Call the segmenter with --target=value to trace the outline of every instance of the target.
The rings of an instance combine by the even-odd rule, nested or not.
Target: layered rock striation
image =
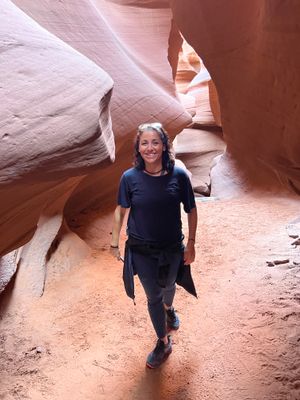
[[[25,265],[35,265],[43,271],[31,273],[45,277],[46,259],[47,253],[62,224],[65,214],[71,218],[74,212],[94,203],[111,202],[122,169],[131,165],[132,140],[138,124],[148,121],[161,120],[173,137],[192,120],[178,100],[172,76],[172,70],[168,61],[171,24],[171,10],[165,2],[141,4],[87,0],[79,2],[13,1],[3,0],[2,7],[0,37],[2,52],[1,72],[2,80],[0,91],[3,101],[0,108],[1,134],[1,162],[0,193],[1,197],[0,224],[1,241],[0,251],[2,255],[27,243],[25,247],[19,250],[18,260]],[[42,285],[33,283],[35,292],[42,292]]]
[[[71,221],[75,213],[89,206],[112,205],[121,171],[131,166],[132,141],[139,123],[160,120],[173,138],[193,122],[191,116],[180,102],[174,86],[179,52],[183,42],[181,34],[203,60],[212,80],[202,79],[198,69],[188,68],[194,80],[188,94],[196,90],[196,116],[201,127],[204,118],[197,110],[204,109],[208,121],[223,128],[227,151],[218,171],[219,177],[230,176],[232,158],[236,170],[242,169],[249,180],[263,185],[280,183],[300,193],[300,141],[298,132],[300,127],[299,100],[300,87],[298,42],[300,31],[298,22],[299,6],[296,2],[254,0],[243,4],[239,1],[191,0],[187,4],[177,0],[164,1],[102,0],[62,1],[2,0],[0,20],[1,75],[0,138],[1,142],[0,155],[0,255],[4,255],[27,243],[17,254],[10,254],[0,265],[2,271],[6,264],[13,275],[18,263],[40,267],[40,281],[45,278],[47,254],[64,221]],[[181,135],[178,141],[178,151],[195,173],[194,183],[201,193],[208,194],[210,186],[207,168],[203,176],[199,170],[201,151],[189,158],[189,152]],[[223,144],[214,138],[202,152],[211,164],[213,155],[222,152]],[[185,138],[193,142],[204,135],[187,130]],[[206,97],[204,103],[201,93],[204,80]],[[43,285],[32,285],[41,294]]]
[[[299,2],[275,0],[271,2],[258,0],[247,2],[219,0],[189,1],[188,5],[178,0],[170,1],[176,23],[185,38],[203,60],[211,75],[218,92],[221,110],[223,129],[229,155],[233,157],[254,184],[257,180],[258,175],[263,174],[262,184],[266,185],[273,181],[288,186],[299,194],[300,184],[300,138],[299,134],[300,122],[299,104],[300,82],[299,68],[300,64],[300,54],[298,50],[300,32],[299,19],[300,7]]]
[[[6,253],[29,239],[34,230],[40,215],[46,207],[74,188],[78,182],[78,177],[113,161],[115,149],[110,117],[108,109],[113,83],[108,74],[88,59],[44,29],[9,1],[3,0],[2,5],[0,31],[1,59],[0,70],[2,79],[0,90],[1,99],[0,116],[1,125],[0,190],[1,205],[0,212],[0,254]]]

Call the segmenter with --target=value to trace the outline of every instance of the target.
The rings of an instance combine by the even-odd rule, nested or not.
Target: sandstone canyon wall
[[[68,1],[56,2],[41,1],[37,4],[32,0],[14,0],[16,4],[45,28],[107,71],[114,81],[114,89],[110,107],[116,143],[116,155],[117,163],[111,168],[91,174],[79,185],[68,203],[66,212],[69,215],[94,201],[98,203],[114,198],[114,194],[121,170],[131,165],[132,141],[137,127],[140,123],[151,120],[162,121],[172,136],[176,134],[192,120],[177,99],[170,66],[168,60],[168,46],[172,15],[167,2],[118,2],[102,0],[88,0],[73,2]]]
[[[170,1],[176,23],[185,38],[193,47],[203,60],[210,73],[218,91],[222,117],[222,124],[229,155],[237,161],[238,165],[254,183],[259,181],[264,185],[276,180],[298,192],[300,188],[300,115],[299,111],[300,99],[300,59],[299,46],[300,28],[299,24],[300,2],[276,0],[272,1],[256,0],[245,2],[238,0],[205,0],[201,1],[191,0],[187,3],[179,0]]]
[[[1,123],[0,192],[1,203],[0,218],[1,254],[17,247],[31,235],[43,210],[73,188],[76,183],[73,177],[86,174],[103,164],[114,160],[114,143],[110,117],[108,108],[113,82],[109,75],[88,59],[44,29],[10,2],[5,0],[1,4],[1,22],[0,26],[1,48],[1,96],[0,119]]]
[[[191,118],[177,99],[168,57],[169,38],[171,27],[171,10],[165,2],[128,4],[121,2],[95,1],[6,1],[2,1],[0,39],[3,57],[0,68],[2,77],[0,117],[1,125],[1,215],[0,233],[1,241],[0,254],[5,254],[32,240],[16,254],[11,254],[0,262],[1,271],[15,271],[18,259],[29,268],[31,276],[40,276],[38,284],[31,282],[34,292],[41,294],[45,272],[46,255],[61,226],[64,216],[95,201],[102,202],[112,199],[122,169],[131,165],[132,141],[137,125],[146,121],[161,120],[173,136],[191,122]],[[7,274],[3,273],[3,281],[8,282]],[[116,158],[117,162],[108,167]]]
[[[238,166],[254,181],[283,183],[298,192],[300,187],[299,93],[300,89],[298,38],[300,34],[298,20],[299,6],[296,1],[272,1],[254,0],[250,2],[217,0],[189,1],[72,0],[55,1],[3,0],[1,4],[0,44],[1,48],[1,95],[0,118],[1,123],[0,230],[0,254],[5,254],[27,242],[21,253],[11,254],[0,262],[0,268],[15,272],[17,260],[40,268],[41,280],[45,275],[45,257],[65,218],[70,221],[74,213],[88,206],[112,205],[121,171],[131,165],[132,142],[137,125],[143,122],[160,120],[173,138],[193,121],[180,102],[174,84],[178,54],[182,42],[178,29],[204,62],[214,82],[209,81],[210,100],[216,125],[222,125],[228,149],[223,161],[234,158]],[[180,136],[179,141],[180,150],[188,162],[189,152]],[[195,184],[207,192],[210,183],[201,178]],[[198,155],[194,155],[190,163],[196,172],[198,166]],[[197,134],[187,130],[187,137],[197,141]],[[218,153],[222,152],[222,143],[217,143]],[[37,285],[36,292],[41,293],[43,285]],[[222,178],[222,163],[218,166]]]

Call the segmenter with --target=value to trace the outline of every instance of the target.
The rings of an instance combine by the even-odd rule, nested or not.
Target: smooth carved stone
[[[23,297],[33,296],[37,297],[43,295],[46,280],[48,259],[50,255],[49,250],[56,238],[61,227],[63,219],[63,210],[66,202],[74,188],[78,184],[77,178],[70,178],[69,188],[65,185],[62,186],[63,192],[46,204],[43,209],[38,222],[37,227],[31,240],[27,243],[18,251],[19,263],[19,269],[15,287]]]
[[[0,184],[8,184],[15,181],[54,180],[84,174],[103,163],[114,159],[114,144],[108,108],[113,82],[109,75],[85,57],[44,29],[21,11],[9,1],[3,0],[1,4],[0,43],[2,49],[0,66],[1,80],[0,95],[5,101],[1,103],[0,111],[1,131],[0,167],[1,171]]]
[[[90,1],[85,0],[76,3],[40,1],[30,0],[13,0],[21,9],[37,21],[40,25],[85,56],[109,73],[115,83],[110,109],[113,121],[118,153],[122,144],[128,140],[128,136],[132,136],[139,124],[151,120],[160,120],[173,136],[192,120],[181,105],[176,96],[176,92],[171,69],[168,60],[168,45],[171,27],[172,14],[170,8],[154,8],[150,9],[136,6],[132,3],[130,7],[104,0],[96,0],[92,6]]]
[[[181,93],[188,93],[188,87],[190,83],[194,78],[197,74],[202,66],[201,67],[200,59],[194,51],[186,42],[182,42],[182,45],[179,52],[178,57],[178,61],[176,77],[176,84],[177,90]]]
[[[184,129],[176,138],[174,146],[176,155],[185,165],[188,170],[191,171],[192,175],[191,181],[195,192],[205,196],[210,195],[210,188],[211,184],[210,171],[214,161],[215,157],[223,153],[225,146],[225,144],[219,132],[210,132],[197,129]]]
[[[219,98],[223,131],[230,155],[238,162],[238,169],[242,169],[255,184],[264,170],[265,185],[276,180],[277,187],[283,183],[300,195],[300,137],[299,133],[300,125],[299,99],[300,93],[300,76],[299,72],[300,62],[299,43],[300,32],[299,23],[299,2],[284,2],[277,0],[270,2],[255,0],[246,2],[221,0],[190,0],[188,4],[179,0],[169,0],[175,21],[186,40],[197,52],[208,69],[216,86]]]
[[[177,99],[171,68],[167,57],[173,52],[168,50],[172,16],[171,9],[161,2],[114,2],[99,0],[92,2],[85,0],[78,2],[56,2],[28,0],[13,0],[19,7],[47,30],[88,58],[109,73],[115,83],[110,107],[116,144],[116,163],[112,166],[88,175],[81,183],[68,203],[66,210],[69,215],[91,204],[96,204],[115,199],[115,192],[122,169],[130,167],[132,159],[132,143],[138,124],[149,121],[158,121],[163,122],[172,138],[191,122],[191,117]],[[178,46],[175,39],[173,46]]]
[[[109,164],[114,160],[115,148],[108,105],[110,100],[113,82],[109,75],[92,62],[43,28],[9,1],[3,0],[1,4],[0,27],[0,39],[1,55],[0,72],[1,76],[0,95],[3,100],[0,107],[1,140],[0,157],[0,196],[1,200],[0,217],[0,256],[27,242],[33,235],[42,210],[50,203],[62,197],[77,185],[84,175],[100,166]],[[81,176],[71,182],[73,176]]]

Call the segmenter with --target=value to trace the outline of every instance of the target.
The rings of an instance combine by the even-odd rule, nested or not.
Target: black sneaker
[[[172,351],[172,347],[171,338],[172,337],[168,336],[168,344],[164,344],[164,342],[160,339],[158,339],[156,346],[152,352],[148,355],[146,363],[147,367],[151,368],[151,369],[159,367],[168,357],[171,353]]]
[[[174,307],[170,307],[172,308],[166,310],[166,321],[168,330],[178,330],[180,325],[180,321],[174,309]]]

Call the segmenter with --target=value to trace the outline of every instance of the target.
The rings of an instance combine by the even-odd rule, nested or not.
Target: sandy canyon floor
[[[218,400],[300,400],[300,246],[293,246],[289,233],[300,228],[299,200],[264,194],[248,194],[238,199],[198,202],[199,220],[196,262],[192,265],[199,298],[195,299],[179,287],[175,305],[181,320],[181,327],[173,336],[173,353],[162,367],[156,370],[145,369],[145,358],[156,342],[147,312],[145,298],[140,285],[136,280],[137,306],[125,295],[122,280],[122,264],[111,257],[109,250],[109,233],[111,222],[111,212],[101,216],[96,212],[81,217],[90,223],[84,231],[78,226],[78,231],[93,249],[90,257],[68,272],[47,281],[45,292],[42,298],[29,301],[20,300],[11,288],[2,301],[0,326],[0,399],[65,400]],[[290,260],[283,264],[268,267],[266,261]]]

